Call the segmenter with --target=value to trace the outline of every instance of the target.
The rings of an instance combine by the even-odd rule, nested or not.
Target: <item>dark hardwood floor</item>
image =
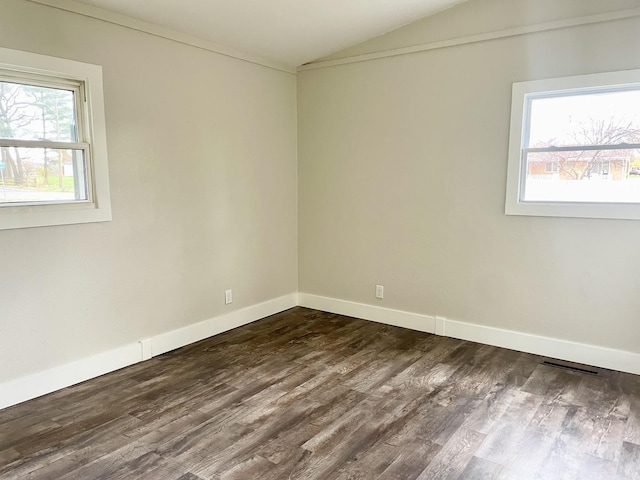
[[[0,416],[0,479],[253,479],[268,480],[291,479],[467,479],[538,479],[621,480],[640,479],[640,377],[601,369],[592,374],[542,364],[542,357],[412,331],[302,308],[294,309],[133,366],[1,411]]]

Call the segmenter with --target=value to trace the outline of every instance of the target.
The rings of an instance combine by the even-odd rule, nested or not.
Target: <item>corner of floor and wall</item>
[[[637,68],[640,16],[636,1],[479,0],[468,2],[293,71],[258,59],[233,57],[135,25],[69,11],[70,2],[51,0],[4,0],[0,17],[0,46],[102,65],[113,216],[112,222],[2,231],[0,290],[0,409],[152,357],[298,305],[640,375],[640,275],[640,231],[637,221],[509,216],[504,213],[511,88],[513,82]],[[225,304],[225,290],[232,290],[232,303]],[[376,285],[384,287],[382,298],[376,298]]]
[[[598,346],[557,339],[448,319],[440,316],[432,316],[305,293],[294,293],[286,295],[132,343],[0,384],[0,409],[46,394],[154,357],[170,351],[290,309],[297,306],[334,313],[428,333],[481,343],[559,359],[631,373],[640,374],[640,354]]]

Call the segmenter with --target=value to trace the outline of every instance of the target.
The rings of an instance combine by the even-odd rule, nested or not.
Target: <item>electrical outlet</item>
[[[384,287],[381,285],[376,285],[375,296],[379,299],[383,299],[384,293]]]
[[[233,300],[232,294],[232,290],[230,289],[225,291],[225,304],[231,304]]]

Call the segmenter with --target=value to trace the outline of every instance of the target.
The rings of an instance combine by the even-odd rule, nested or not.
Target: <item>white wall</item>
[[[0,392],[16,394],[4,404],[39,393],[18,391],[38,380],[51,381],[46,369],[67,365],[65,372],[102,362],[100,354],[126,349],[140,339],[155,337],[165,347],[174,340],[163,334],[183,328],[177,338],[188,341],[219,322],[221,329],[266,309],[250,307],[297,291],[301,292],[545,336],[639,353],[640,253],[640,229],[635,221],[505,217],[504,202],[511,84],[515,81],[638,67],[638,18],[533,34],[366,62],[302,72],[298,76],[298,123],[296,127],[296,76],[23,0],[3,0],[0,9],[0,46],[103,65],[113,216],[113,222],[0,232],[0,369]],[[332,56],[338,58],[535,23],[639,6],[638,0],[475,0]],[[374,300],[374,284],[385,285],[385,300]],[[223,290],[234,289],[234,304],[225,307]]]
[[[296,79],[292,75],[103,22],[21,0],[3,0],[0,9],[0,46],[99,64],[103,66],[113,222],[5,231],[0,231],[0,383],[74,361],[297,291]],[[224,306],[224,289],[233,288],[234,304]]]
[[[639,353],[640,323],[640,224],[635,221],[504,216],[511,87],[513,82],[624,69],[638,68],[640,19],[633,18],[512,37],[363,62],[303,71],[298,74],[300,292],[429,315],[439,315],[463,322]],[[552,20],[588,15],[640,5],[639,1],[621,1],[475,0],[331,57],[340,58]],[[374,284],[385,285],[385,300],[374,299]]]
[[[444,11],[437,15],[430,16],[383,35],[333,54],[319,60],[338,59],[393,49],[453,39],[552,22],[567,20],[613,12],[622,12],[629,9],[640,7],[640,0],[467,0],[467,2]]]

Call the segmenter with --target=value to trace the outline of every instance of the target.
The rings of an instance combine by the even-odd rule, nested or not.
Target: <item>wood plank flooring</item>
[[[354,479],[579,480],[640,480],[640,377],[596,368],[596,375],[542,364],[543,357],[431,335],[298,307],[255,323],[43,397],[0,411],[0,479],[137,479],[206,480]]]

